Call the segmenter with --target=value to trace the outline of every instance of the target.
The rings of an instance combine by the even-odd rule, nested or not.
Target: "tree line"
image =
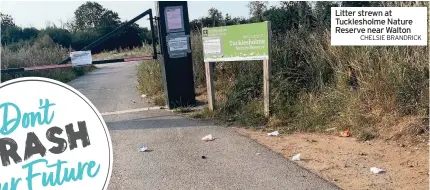
[[[39,30],[33,27],[20,27],[15,24],[12,16],[0,13],[1,19],[1,44],[17,50],[26,43],[33,43],[36,39],[48,36],[57,44],[65,48],[71,48],[77,50],[81,49],[125,23],[120,20],[120,18],[116,12],[107,9],[96,2],[86,2],[77,8],[74,13],[74,17],[72,20],[58,26],[54,24],[49,24],[46,28]],[[130,48],[142,46],[144,43],[149,44],[152,42],[152,38],[149,28],[141,27],[135,23],[123,29],[122,31],[105,42],[92,50],[93,53],[97,53],[105,50],[113,50],[119,48]]]
[[[232,25],[252,23],[266,21],[270,21],[273,34],[282,34],[294,29],[308,29],[310,30],[319,28],[320,29],[330,28],[331,14],[331,7],[366,7],[389,6],[395,5],[395,2],[357,1],[339,1],[335,2],[331,1],[318,1],[314,2],[310,1],[280,1],[278,6],[274,6],[268,7],[268,1],[252,1],[246,6],[249,10],[250,18],[237,17],[233,18],[228,14],[223,16],[222,12],[214,8],[209,9],[207,16],[192,20],[190,23],[191,30],[198,31],[203,27],[227,26]],[[418,2],[408,2],[413,4]]]
[[[253,1],[248,4],[250,18],[238,17],[233,17],[228,14],[223,15],[223,13],[215,8],[208,9],[208,15],[191,21],[190,25],[192,32],[200,32],[201,27],[210,27],[234,25],[266,21],[271,21],[271,27],[274,35],[284,33],[296,29],[304,29],[309,30],[326,29],[330,27],[331,7],[360,7],[383,6],[390,6],[393,2],[351,1],[336,2],[326,1],[309,2],[283,1],[277,6],[268,7],[268,2],[260,1]],[[41,30],[31,27],[23,27],[16,26],[11,16],[0,13],[1,19],[1,45],[7,45],[13,49],[17,49],[24,44],[46,35],[50,37],[56,43],[66,48],[71,48],[77,50],[81,49],[123,24],[116,12],[107,9],[96,2],[86,2],[77,8],[74,14],[74,18],[58,27],[54,23]],[[152,37],[149,29],[140,27],[136,24],[132,24],[124,29],[123,31],[92,50],[94,54],[106,50],[113,50],[119,48],[129,48],[138,47],[152,42]]]

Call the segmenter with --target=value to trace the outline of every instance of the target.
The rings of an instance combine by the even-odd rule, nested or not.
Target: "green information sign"
[[[253,60],[267,60],[269,57],[269,22],[262,22],[260,23],[246,24],[220,27],[204,28],[202,32],[204,55],[204,61],[207,62],[232,61]]]

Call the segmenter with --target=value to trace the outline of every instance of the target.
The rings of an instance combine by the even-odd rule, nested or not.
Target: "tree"
[[[39,30],[35,29],[37,28],[30,27],[32,28],[25,28],[22,30],[22,34],[23,40],[30,40],[36,38],[38,36]]]
[[[338,7],[340,3],[328,1],[317,1],[315,5],[315,15],[317,19],[321,26],[328,28],[331,26],[331,7]]]
[[[70,32],[68,30],[55,27],[56,26],[51,26],[53,27],[48,27],[41,31],[40,32],[39,36],[48,36],[56,43],[66,48],[70,47],[72,43],[72,36]]]
[[[307,2],[288,1],[285,1],[281,2],[282,8],[286,10],[286,16],[287,20],[288,28],[295,28],[293,29],[314,27],[316,26],[315,24],[316,20],[314,16],[313,15],[312,9],[309,3]]]
[[[305,1],[299,1],[301,2],[297,2],[297,7],[299,10],[298,9],[300,20],[301,18],[301,24],[307,27],[309,27],[311,25],[313,14],[312,9],[309,3]]]
[[[105,10],[105,11],[97,22],[98,22],[98,26],[96,27],[95,27],[98,32],[102,34],[106,34],[113,30],[121,25],[121,23],[118,13],[114,12],[110,10]]]
[[[224,24],[226,25],[230,25],[232,24],[228,24],[232,22],[232,20],[231,16],[227,13],[224,19]]]
[[[85,2],[87,3],[80,5],[74,13],[75,15],[75,20],[76,28],[79,30],[85,30],[95,28],[96,26],[100,26],[100,22],[103,15],[106,11],[99,3],[93,2]]]
[[[15,26],[15,24],[12,17],[9,15],[0,13],[1,25],[1,43],[2,45],[9,44],[15,42],[17,42],[21,37],[21,32],[22,34],[21,28]]]
[[[118,13],[104,8],[99,4],[95,2],[87,2],[80,6],[75,12],[75,17],[73,21],[69,21],[66,25],[67,28],[74,33],[72,36],[73,37],[72,46],[75,49],[80,49],[86,46],[115,29],[119,27],[122,23]],[[91,50],[95,53],[105,50],[111,50],[119,48],[130,48],[140,46],[142,45],[142,36],[142,31],[137,24],[134,23],[124,28],[121,32],[116,34],[106,41]],[[148,42],[148,39],[144,40]]]
[[[8,26],[7,28],[6,26],[4,30],[2,27],[1,40],[2,45],[16,43],[14,42],[18,42],[23,39],[22,34],[22,30],[20,27],[14,26]]]
[[[15,44],[15,47],[18,47],[25,43],[23,41],[35,39],[38,35],[39,31],[35,28],[23,28],[16,26],[14,22],[12,17],[9,15],[4,14],[0,13],[1,21],[1,39],[2,45],[6,44],[10,45],[14,43],[21,42],[23,42],[19,44]]]
[[[267,7],[268,3],[267,1],[251,1],[247,6],[249,9],[249,13],[256,22],[259,22],[264,21],[263,15],[264,17],[264,12],[267,11]]]
[[[209,9],[208,13],[210,20],[211,18],[212,23],[212,27],[223,25],[222,24],[223,19],[222,12],[219,11],[219,10],[215,8],[210,8],[212,9]]]
[[[280,7],[271,7],[270,9],[264,12],[264,16],[267,20],[271,22],[271,26],[272,32],[276,33],[280,33],[285,32],[290,29],[291,29],[291,21],[288,14],[288,11]]]
[[[8,27],[14,27],[15,25],[15,24],[12,17],[10,15],[4,14],[3,15],[0,11],[1,26],[2,30],[6,29]]]
[[[139,28],[139,32],[140,40],[145,43],[148,44],[152,44],[152,34],[150,30],[148,28],[144,27],[143,28]]]
[[[72,48],[76,50],[80,50],[88,45],[92,42],[98,39],[100,35],[93,30],[89,30],[87,31],[79,31],[72,33]],[[93,53],[95,52],[94,50]]]
[[[64,23],[65,29],[67,29],[69,32],[74,33],[78,30],[77,28],[76,21],[73,19],[71,19]]]
[[[342,1],[341,6],[344,7],[370,7],[372,3],[369,1]]]
[[[128,26],[121,32],[116,36],[111,39],[108,40],[107,48],[111,49],[122,48],[132,48],[142,46],[143,42],[141,39],[139,26],[134,23]]]

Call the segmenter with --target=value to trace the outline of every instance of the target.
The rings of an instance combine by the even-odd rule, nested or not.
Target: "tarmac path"
[[[74,80],[68,83],[85,95],[97,108],[103,116],[109,129],[113,146],[113,171],[108,190],[175,189],[293,189],[302,190],[306,189],[325,190],[339,188],[288,160],[282,156],[251,140],[238,134],[231,128],[211,124],[183,117],[166,110],[156,109],[148,110],[152,105],[148,104],[138,93],[137,88],[136,70],[137,62],[98,65],[96,70]],[[200,139],[211,133],[216,139],[210,142],[205,142]],[[142,145],[147,145],[150,151],[140,152],[138,148]]]

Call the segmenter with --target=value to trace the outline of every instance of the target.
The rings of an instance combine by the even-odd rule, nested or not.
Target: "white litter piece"
[[[202,138],[203,141],[213,141],[214,139],[211,134],[208,135]]]
[[[274,131],[270,133],[267,133],[269,137],[270,136],[278,136],[279,135],[279,131]]]
[[[144,146],[139,147],[140,152],[144,152],[149,148],[147,147],[143,145]]]
[[[142,98],[146,98],[148,96],[144,94],[141,95]]]
[[[377,174],[385,173],[386,171],[384,169],[373,167],[371,167],[370,170],[372,173]]]
[[[261,153],[256,153],[256,155],[261,155]]]
[[[300,154],[297,154],[295,155],[290,159],[293,161],[300,161]]]

